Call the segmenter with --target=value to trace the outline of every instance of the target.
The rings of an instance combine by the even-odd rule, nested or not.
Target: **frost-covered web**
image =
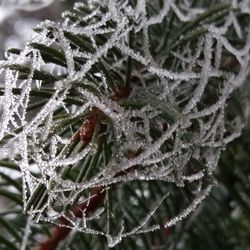
[[[32,38],[23,51],[11,51],[6,61],[1,62],[1,74],[5,80],[5,86],[0,100],[1,114],[0,138],[2,150],[8,149],[13,142],[20,149],[12,159],[20,166],[23,180],[23,197],[24,211],[30,214],[37,222],[41,220],[59,224],[88,234],[100,234],[106,236],[109,246],[114,246],[127,236],[159,229],[161,225],[150,222],[163,201],[169,199],[171,193],[166,193],[163,197],[150,193],[149,201],[155,200],[149,211],[138,219],[139,224],[131,228],[125,227],[122,221],[114,234],[109,229],[97,230],[93,223],[109,218],[109,211],[106,204],[107,198],[98,205],[95,211],[88,212],[88,208],[95,198],[101,197],[114,187],[121,189],[128,183],[140,182],[154,185],[154,181],[182,188],[191,186],[192,198],[185,208],[166,222],[165,227],[173,226],[192,212],[209,193],[214,183],[213,174],[222,151],[226,145],[240,135],[243,124],[240,118],[234,114],[228,114],[227,107],[231,95],[245,80],[249,74],[250,44],[249,26],[239,23],[239,17],[248,19],[250,12],[249,1],[231,1],[227,3],[216,1],[217,5],[209,11],[215,11],[208,21],[204,13],[208,12],[206,5],[192,6],[188,0],[178,1],[156,1],[153,7],[151,1],[139,0],[132,6],[129,1],[103,0],[75,4],[75,12],[66,11],[63,15],[65,21],[61,23],[46,21],[36,27]],[[173,31],[167,29],[169,20],[174,16]],[[95,127],[92,135],[85,126]],[[121,207],[119,212],[126,216],[126,209]],[[129,92],[122,96],[122,90]],[[240,47],[235,40],[240,40]],[[61,223],[62,218],[68,223]]]

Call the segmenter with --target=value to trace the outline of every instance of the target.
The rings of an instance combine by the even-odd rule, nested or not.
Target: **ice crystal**
[[[116,246],[125,236],[159,229],[160,225],[148,223],[165,199],[170,199],[170,194],[165,194],[164,198],[158,196],[150,212],[139,218],[140,224],[128,229],[121,220],[119,229],[112,235],[109,229],[97,230],[92,226],[92,221],[97,221],[110,216],[103,202],[100,209],[88,212],[94,199],[106,194],[109,188],[118,185],[122,191],[122,185],[136,181],[143,183],[151,183],[159,181],[164,184],[172,183],[181,188],[192,184],[193,198],[184,210],[167,221],[164,227],[170,227],[188,216],[205,199],[214,184],[213,174],[221,153],[229,142],[238,137],[243,126],[240,117],[227,115],[227,106],[231,96],[245,80],[249,73],[250,47],[250,30],[238,21],[238,15],[250,15],[249,1],[232,1],[232,3],[221,3],[217,6],[208,10],[203,6],[194,6],[188,1],[155,1],[155,9],[151,9],[151,1],[139,0],[133,6],[130,1],[110,0],[97,1],[91,0],[88,4],[80,3],[75,4],[74,12],[67,11],[63,15],[64,23],[45,21],[35,28],[32,38],[23,51],[10,52],[6,61],[0,62],[1,74],[5,83],[1,98],[0,137],[2,150],[5,154],[10,145],[19,145],[13,157],[20,167],[23,179],[23,199],[24,211],[32,216],[37,222],[43,220],[90,234],[98,234],[105,235],[110,247]],[[169,42],[163,33],[158,41],[149,33],[159,29],[166,30],[165,23],[171,13],[176,16],[176,30]],[[241,47],[235,46],[228,33],[235,33],[241,41]],[[207,11],[214,12],[214,22],[206,21]],[[63,217],[68,222],[62,225],[58,219]],[[148,193],[146,198],[153,201],[152,193]],[[120,209],[126,218],[126,209]],[[230,68],[232,63],[236,64],[235,69]],[[129,86],[123,88],[126,81]],[[196,32],[200,32],[198,39]],[[200,27],[194,27],[199,23]]]

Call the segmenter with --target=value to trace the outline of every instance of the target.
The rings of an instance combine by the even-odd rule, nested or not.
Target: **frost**
[[[220,10],[227,10],[227,13],[215,11],[216,20],[220,18],[220,22],[206,20],[207,8],[202,5],[195,6],[189,1],[157,1],[152,12],[150,1],[138,0],[133,6],[127,1],[111,0],[93,1],[75,4],[74,10],[63,13],[64,23],[46,21],[35,27],[32,38],[22,51],[13,53],[9,52],[6,61],[0,62],[1,76],[4,82],[4,87],[0,89],[0,157],[5,158],[13,146],[17,148],[13,153],[12,160],[19,165],[22,175],[24,212],[28,213],[36,222],[45,221],[85,233],[104,235],[107,239],[109,246],[113,247],[125,237],[132,235],[157,230],[162,226],[152,221],[164,200],[171,200],[171,193],[155,196],[149,186],[158,183],[183,189],[192,185],[192,197],[184,209],[166,223],[165,227],[173,226],[194,211],[210,192],[215,181],[213,175],[221,154],[227,144],[239,136],[244,125],[237,112],[229,115],[227,107],[233,94],[249,76],[250,46],[250,30],[242,25],[238,17],[240,13],[250,14],[248,1],[233,1],[232,6],[224,4],[219,5]],[[128,228],[125,224],[126,220],[131,220],[122,199],[127,193],[126,185],[133,186],[135,182],[145,186],[145,190],[136,191],[130,205],[138,204],[135,198],[139,197],[152,205],[147,213],[136,219],[141,223]],[[107,193],[114,185],[120,191],[115,199],[121,199],[117,204],[116,211],[109,211]],[[111,217],[117,215],[118,225],[114,233],[102,226],[97,230],[95,225]],[[174,21],[176,35],[170,30],[161,36],[153,34],[157,29],[167,30],[166,24],[173,13],[176,17]],[[235,32],[241,46],[236,45],[227,34]],[[29,225],[27,221],[26,239],[28,237]],[[94,210],[94,202],[99,204]]]
[[[26,225],[23,238],[22,241],[22,242],[20,250],[25,250],[27,247],[28,243],[28,239],[31,232],[32,221],[32,217],[30,216],[29,216],[26,222]]]

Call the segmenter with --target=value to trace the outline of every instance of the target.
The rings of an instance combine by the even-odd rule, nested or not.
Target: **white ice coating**
[[[81,192],[104,186],[103,192],[111,185],[136,181],[146,182],[157,181],[174,184],[179,187],[183,187],[188,183],[196,184],[195,197],[186,208],[173,218],[169,218],[164,227],[171,227],[194,211],[210,192],[214,183],[213,172],[226,145],[240,135],[243,124],[238,117],[228,120],[226,110],[231,94],[248,78],[250,55],[250,27],[242,27],[237,17],[240,12],[250,15],[249,0],[239,1],[232,1],[224,8],[231,8],[223,18],[223,23],[203,23],[200,28],[204,28],[204,32],[197,40],[185,41],[185,35],[193,35],[188,31],[173,42],[169,37],[159,37],[156,45],[159,55],[155,56],[152,52],[154,48],[149,31],[167,19],[171,13],[175,13],[179,26],[178,31],[206,12],[206,8],[192,7],[191,1],[164,0],[162,6],[157,3],[154,13],[146,13],[150,7],[151,0],[138,0],[136,6],[130,6],[129,1],[113,0],[89,0],[87,6],[92,8],[90,13],[83,15],[81,9],[85,4],[77,3],[74,9],[79,10],[78,14],[67,11],[63,16],[65,20],[62,24],[46,21],[39,25],[31,40],[19,55],[9,55],[6,61],[0,62],[1,76],[4,81],[4,87],[1,91],[0,104],[0,151],[3,159],[11,150],[12,145],[18,145],[12,157],[19,166],[23,181],[23,198],[24,210],[38,221],[42,220],[57,224],[57,218],[63,215],[70,221],[68,227],[87,233],[105,235],[110,247],[116,246],[125,236],[157,230],[161,226],[148,223],[160,206],[164,199],[170,199],[168,194],[158,200],[152,210],[142,218],[138,218],[140,224],[127,231],[121,222],[118,235],[112,235],[106,231],[97,231],[91,227],[91,221],[100,219],[106,211],[104,206],[93,215],[78,218],[53,208],[72,204]],[[89,112],[99,110],[112,131],[112,135],[107,132],[104,137],[111,138],[113,154],[109,162],[99,156],[97,136],[95,132],[92,141],[87,145],[79,144],[71,150],[72,140],[76,133],[75,122],[79,118],[78,130]],[[98,63],[105,65],[107,71],[114,71],[119,73],[121,80],[126,81],[126,64],[130,58],[138,66],[132,69],[132,75],[139,79],[128,97],[116,100],[108,77]],[[64,174],[73,166],[83,165],[88,157],[97,157],[100,165],[94,175],[74,181],[65,178]],[[39,50],[34,48],[34,43],[46,46],[61,52],[57,55],[63,63],[46,62]],[[34,112],[29,109],[30,105],[34,104],[33,97],[38,89],[43,90],[47,100]],[[42,185],[45,189],[43,197],[48,196],[40,205],[28,207],[31,198]],[[71,46],[67,33],[87,40],[88,48]],[[235,32],[242,45],[238,47],[226,36],[229,30]],[[43,80],[34,80],[38,71],[47,78],[57,77],[45,86]],[[201,164],[196,172],[187,173],[190,164]],[[17,66],[22,67],[27,79],[19,79]],[[139,44],[129,45],[129,36],[132,32]],[[80,200],[90,202],[92,196],[90,194]],[[169,66],[166,57],[171,57],[175,64]],[[59,109],[65,110],[65,116],[56,115]],[[102,41],[98,40],[99,35],[105,35],[106,40]],[[29,220],[26,228],[26,239],[29,235]],[[91,73],[95,67],[100,67],[100,72]],[[234,63],[238,71],[231,68],[230,63]],[[77,96],[69,96],[73,88]],[[71,132],[63,133],[68,125]],[[37,179],[34,169],[42,176]],[[70,21],[70,17],[79,18],[74,22]],[[204,187],[205,180],[212,180]],[[207,93],[212,89],[216,94]],[[45,5],[51,1],[42,1]],[[25,238],[22,247],[27,244]],[[26,67],[30,68],[29,72],[25,71]],[[134,155],[129,157],[130,150]],[[184,45],[176,46],[184,41]],[[166,45],[168,53],[164,52]]]

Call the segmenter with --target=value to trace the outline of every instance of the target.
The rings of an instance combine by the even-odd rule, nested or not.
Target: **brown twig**
[[[50,238],[41,243],[37,249],[38,250],[55,250],[59,243],[66,238],[71,231],[70,225],[70,221],[66,218],[62,216],[59,220],[59,224],[62,226],[57,225],[53,230]],[[86,215],[88,215],[92,213],[103,203],[105,196],[106,191],[103,187],[99,187],[94,189],[93,189],[91,197],[89,200],[84,202],[80,204],[74,208],[73,213],[75,217],[81,218]]]
[[[105,187],[97,187],[99,188],[94,188],[91,193],[91,198],[75,207],[73,211],[74,216],[80,218],[84,218],[82,217],[92,213],[102,204],[105,198],[106,192],[106,191]],[[55,250],[59,243],[66,238],[71,231],[72,230],[69,226],[70,222],[67,218],[63,217],[62,216],[59,220],[59,224],[62,226],[56,226],[53,230],[50,238],[40,244],[40,246],[35,250]],[[117,172],[114,176],[115,177],[123,176],[131,172],[134,168],[133,166],[125,171],[121,171]],[[136,151],[138,152],[131,153],[129,157],[132,158],[137,157],[140,152],[141,151]]]
[[[101,112],[97,109],[93,109],[87,116],[84,122],[83,123],[82,127],[80,129],[79,135],[81,140],[85,142],[90,142],[94,133],[96,126],[100,113]]]
[[[43,242],[41,242],[37,250],[55,250],[58,245],[61,241],[67,237],[71,230],[70,226],[70,221],[65,218],[66,217],[61,217],[57,226],[53,229],[51,233],[51,237]],[[96,188],[92,190],[91,198],[87,201],[80,204],[74,208],[73,212],[74,216],[82,218],[83,216],[87,215],[96,210],[98,206],[102,203],[105,197],[105,189],[101,187],[100,188]],[[98,109],[93,109],[86,117],[80,129],[73,136],[72,140],[77,141],[83,141],[87,143],[90,141],[94,133],[100,113]]]
[[[171,232],[170,233],[170,228],[165,228],[163,224],[163,234],[164,240],[168,238]],[[152,250],[159,250],[163,249],[162,245],[160,241],[161,240],[157,240],[155,244],[156,245],[152,247]]]
[[[59,222],[51,232],[51,237],[47,239],[43,242],[41,242],[36,250],[55,250],[59,243],[67,237],[71,231],[70,225],[70,221],[65,217],[61,217],[58,222]],[[74,207],[73,212],[75,217],[81,218],[94,212],[103,202],[105,198],[106,192],[105,187],[94,188],[91,192],[91,198],[84,202]],[[87,143],[91,140],[95,130],[98,120],[100,117],[100,111],[97,109],[93,109],[86,117],[81,127],[76,135],[75,134],[73,140],[81,140]],[[128,96],[131,90],[129,89],[122,88],[115,93],[114,100],[120,99]],[[115,177],[121,176],[127,174],[130,170],[130,169],[125,172],[123,171],[116,173]],[[136,157],[139,152],[136,152],[128,156],[130,158]]]

